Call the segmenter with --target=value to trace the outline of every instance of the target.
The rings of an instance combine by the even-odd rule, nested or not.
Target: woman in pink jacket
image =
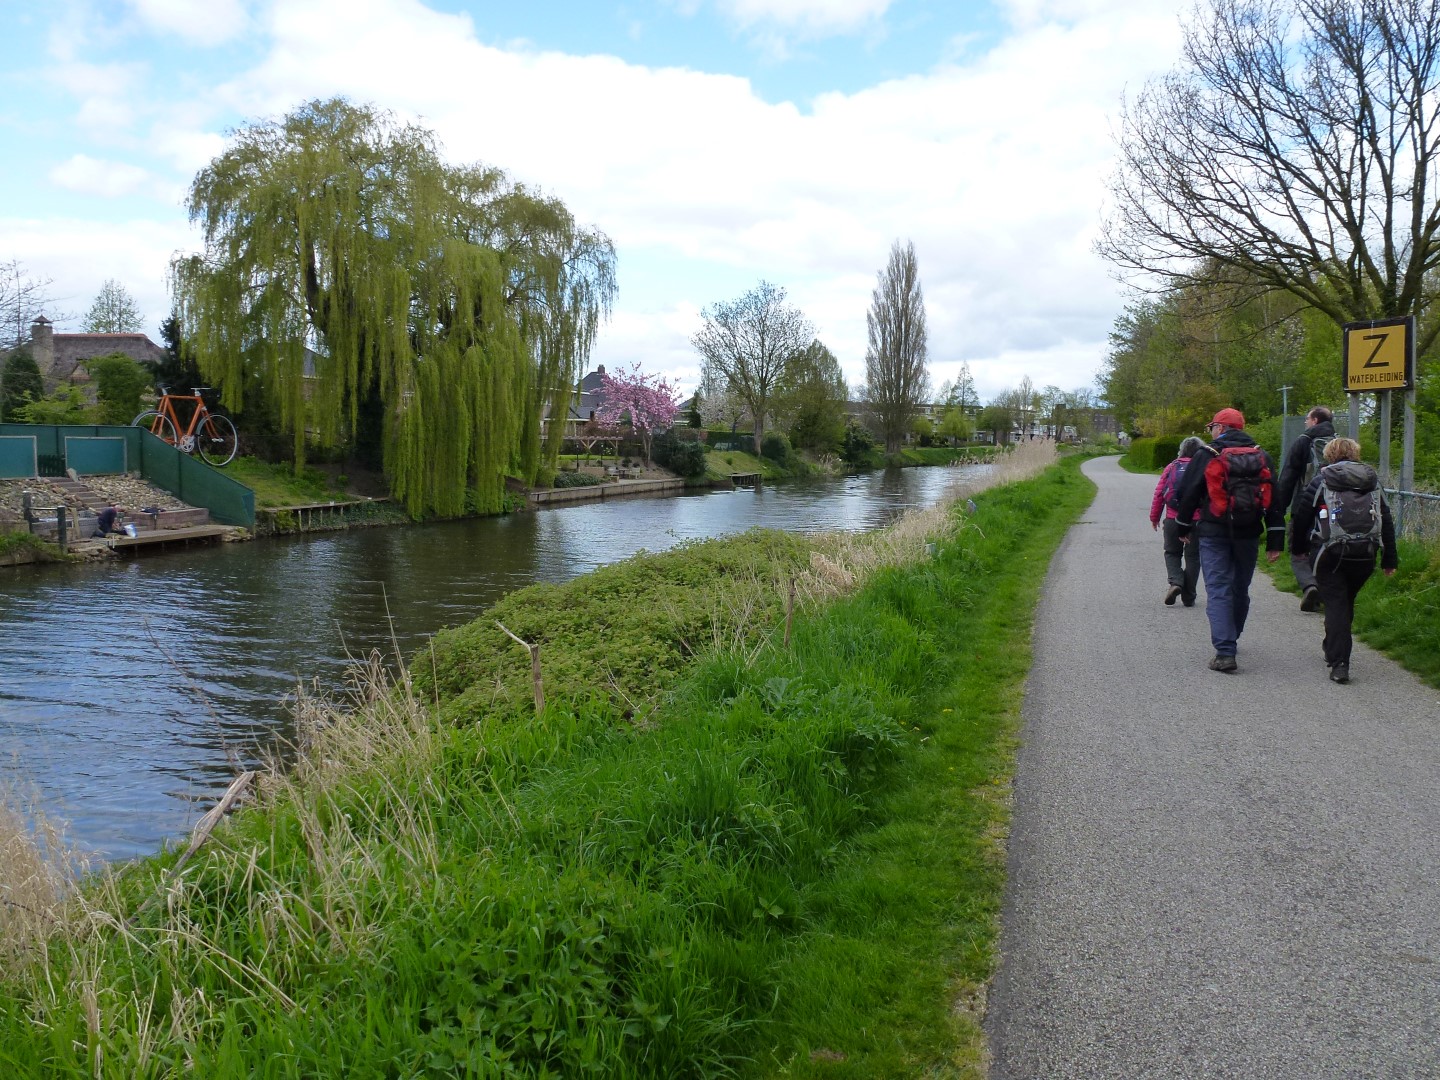
[[[1163,470],[1154,492],[1150,513],[1152,529],[1159,529],[1164,514],[1163,549],[1168,581],[1163,603],[1172,607],[1178,596],[1186,607],[1194,606],[1200,569],[1197,545],[1181,543],[1176,526],[1176,498],[1182,477],[1190,459],[1205,444],[1200,438],[1192,436],[1185,439],[1179,447],[1179,455]]]

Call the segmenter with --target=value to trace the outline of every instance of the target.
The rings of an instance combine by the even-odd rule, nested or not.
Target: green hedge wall
[[[1143,438],[1132,440],[1127,455],[1128,462],[1136,468],[1159,470],[1177,457],[1182,436],[1168,435],[1151,438]]]

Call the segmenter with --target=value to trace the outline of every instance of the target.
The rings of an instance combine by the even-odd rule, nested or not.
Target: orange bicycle
[[[229,463],[236,455],[238,443],[237,431],[228,417],[210,411],[202,396],[208,388],[193,388],[190,395],[176,395],[163,386],[157,408],[140,413],[132,422],[132,426],[143,426],[167,443],[186,453],[197,453],[210,465],[220,467]],[[189,403],[190,407],[188,424],[181,425],[178,403]]]

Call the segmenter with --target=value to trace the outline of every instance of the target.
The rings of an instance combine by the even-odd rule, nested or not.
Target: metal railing
[[[1413,540],[1432,542],[1440,541],[1440,494],[1407,491],[1385,488],[1384,492],[1388,500],[1395,523],[1397,536]]]

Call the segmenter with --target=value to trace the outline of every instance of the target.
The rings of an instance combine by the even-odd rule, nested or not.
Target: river
[[[623,498],[506,516],[406,527],[373,528],[203,548],[123,562],[70,567],[0,569],[0,781],[17,787],[52,820],[65,822],[71,842],[108,860],[148,854],[188,829],[237,770],[267,755],[290,731],[285,700],[303,680],[334,688],[342,682],[347,657],[377,648],[409,657],[436,629],[469,621],[504,594],[536,581],[560,582],[639,552],[760,527],[794,530],[866,530],[882,526],[907,509],[930,505],[972,469],[911,468],[831,480],[663,498]]]

